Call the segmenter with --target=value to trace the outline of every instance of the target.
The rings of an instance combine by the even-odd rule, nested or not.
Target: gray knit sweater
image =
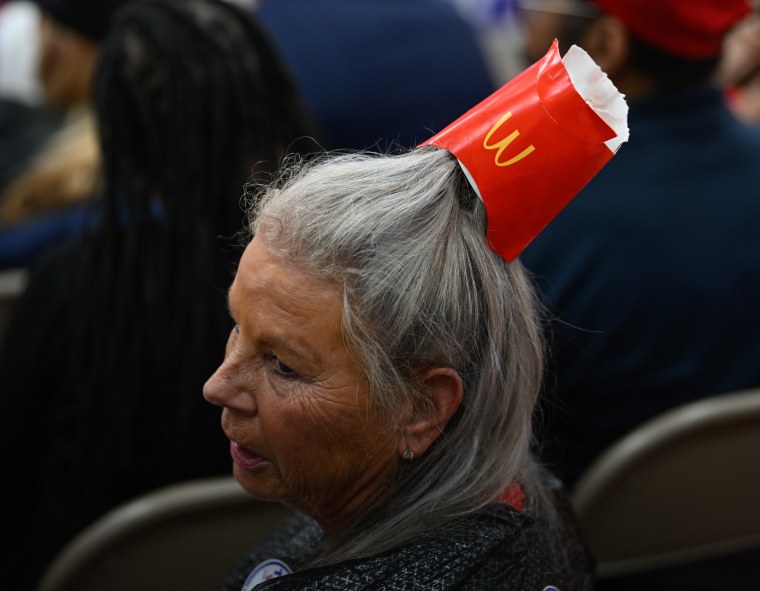
[[[297,515],[286,523],[277,533],[251,553],[222,586],[222,591],[247,591],[255,587],[256,591],[283,591],[306,590],[335,591],[369,590],[386,591],[512,590],[517,591],[589,591],[593,589],[593,561],[579,537],[572,515],[564,502],[559,513],[566,519],[562,528],[554,536],[547,536],[545,523],[502,503],[493,505],[460,520],[446,530],[400,548],[371,557],[315,568],[303,567],[319,551],[324,539],[320,527],[307,516]]]

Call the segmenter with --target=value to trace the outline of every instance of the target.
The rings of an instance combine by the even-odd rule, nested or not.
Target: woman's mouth
[[[254,452],[246,448],[231,440],[230,443],[230,453],[234,463],[245,470],[252,470],[269,461],[265,457]]]

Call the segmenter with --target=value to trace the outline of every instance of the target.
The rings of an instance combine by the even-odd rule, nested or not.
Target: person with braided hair
[[[133,496],[176,481],[228,472],[228,455],[212,409],[198,394],[207,376],[219,362],[231,324],[226,311],[225,288],[241,250],[237,233],[244,220],[241,200],[246,182],[264,178],[290,153],[306,153],[314,147],[312,121],[276,51],[249,13],[221,0],[146,0],[129,4],[117,14],[100,49],[93,87],[103,169],[102,194],[87,215],[86,233],[43,257],[31,272],[29,284],[10,321],[0,362],[2,463],[3,480],[10,484],[2,522],[19,524],[4,532],[0,578],[4,589],[27,590],[66,541],[104,512]]]

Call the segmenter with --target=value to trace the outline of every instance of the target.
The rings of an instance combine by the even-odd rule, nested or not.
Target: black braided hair
[[[102,45],[94,80],[94,103],[98,121],[103,160],[103,193],[96,226],[86,241],[72,323],[71,361],[77,386],[82,432],[83,469],[107,476],[109,467],[117,463],[123,472],[141,473],[138,458],[148,450],[166,461],[151,486],[197,475],[198,470],[230,469],[219,425],[219,411],[202,399],[202,385],[221,360],[231,323],[226,310],[226,291],[241,248],[236,235],[245,223],[241,200],[247,180],[273,172],[287,153],[314,150],[312,122],[300,101],[296,86],[273,45],[249,13],[220,0],[144,0],[127,5],[117,16]],[[219,449],[190,451],[200,431],[219,433]],[[124,495],[139,493],[141,475]],[[84,491],[80,502],[89,503]]]

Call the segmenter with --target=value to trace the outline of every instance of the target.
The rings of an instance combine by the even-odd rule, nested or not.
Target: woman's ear
[[[604,15],[595,20],[584,33],[581,45],[600,67],[606,73],[612,78],[626,66],[630,52],[630,38],[628,30],[624,24],[616,16]]]
[[[419,387],[425,401],[409,409],[402,422],[399,446],[399,452],[402,457],[409,459],[422,456],[430,446],[440,435],[461,404],[463,392],[463,383],[459,374],[451,368],[436,368],[425,371],[420,378]]]

